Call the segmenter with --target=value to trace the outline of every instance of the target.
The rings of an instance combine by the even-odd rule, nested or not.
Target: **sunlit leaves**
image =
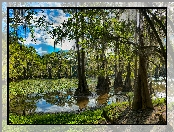
[[[16,92],[18,94],[28,95],[26,94],[36,93],[51,92],[57,90],[73,88],[76,88],[77,86],[77,80],[75,79],[70,80],[62,78],[63,79],[55,80],[37,80],[39,79],[33,80],[24,80],[20,82],[11,82],[9,86],[10,93],[10,97],[11,96],[15,94],[16,96]],[[46,86],[44,87],[41,86]]]

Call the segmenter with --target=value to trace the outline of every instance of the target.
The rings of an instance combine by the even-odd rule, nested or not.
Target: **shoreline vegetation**
[[[12,113],[9,113],[9,123],[12,124],[165,124],[166,122],[165,116],[166,110],[166,98],[157,98],[152,100],[154,108],[152,111],[152,109],[136,111],[132,110],[131,106],[132,100],[129,102],[130,101],[112,103],[109,105],[104,105],[97,107],[93,109],[91,108],[87,108],[83,110],[69,112],[45,113],[44,112],[36,113],[36,112],[25,115],[20,115]],[[14,97],[20,93],[22,95],[28,95],[33,93],[37,93],[38,94],[64,90],[70,89],[70,87],[77,87],[77,80],[75,79],[68,79],[69,81],[68,80],[63,78],[63,79],[56,80],[52,80],[52,81],[46,79],[42,80],[25,80],[18,82],[11,82],[10,84],[10,88],[9,92],[11,100],[13,100],[13,96]],[[93,86],[96,86],[95,81],[90,81],[92,80],[87,79],[87,82]],[[133,96],[130,91],[127,95],[132,96]],[[91,83],[94,82],[94,84]],[[59,84],[60,86],[57,85]],[[42,86],[42,91],[41,89]]]
[[[42,113],[44,114],[39,113],[23,116],[16,115],[11,113],[10,115],[9,122],[11,124],[166,124],[166,100],[165,98],[161,98],[159,99],[153,100],[154,109],[153,109],[134,111],[129,107],[129,102],[115,103],[110,104],[112,105],[108,105],[101,109],[91,110],[87,110],[82,112],[76,113]]]

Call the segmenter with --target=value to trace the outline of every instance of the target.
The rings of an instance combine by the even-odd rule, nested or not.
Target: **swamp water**
[[[95,89],[91,90],[91,94],[88,96],[75,96],[74,94],[76,89],[75,88],[71,88],[67,90],[64,90],[56,91],[52,92],[39,94],[32,94],[25,96],[17,96],[12,100],[10,100],[10,113],[15,113],[20,115],[23,114],[42,113],[48,113],[67,112],[77,112],[82,111],[88,109],[92,109],[99,108],[103,106],[111,104],[111,103],[128,101],[128,98],[120,91],[115,92],[114,88],[110,88],[110,90],[106,92],[106,91],[101,92],[101,91]],[[155,96],[158,98],[165,97],[166,97],[166,93],[159,91],[161,92],[156,92]]]

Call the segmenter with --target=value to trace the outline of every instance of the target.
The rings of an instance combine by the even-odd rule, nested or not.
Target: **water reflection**
[[[100,105],[105,104],[108,98],[108,93],[107,93],[100,95],[97,99],[97,104]]]
[[[50,92],[49,93],[35,94],[35,93],[25,96],[18,95],[17,97],[11,97],[10,102],[10,112],[11,112],[19,114],[27,114],[37,112],[35,113],[42,112],[52,112],[50,113],[59,112],[67,112],[83,110],[87,108],[94,108],[98,107],[102,105],[108,105],[114,102],[119,102],[128,101],[127,97],[122,94],[121,89],[117,89],[111,88],[109,90],[105,91],[95,90],[91,91],[91,95],[85,96],[76,96],[74,95],[75,91],[75,88],[71,88],[67,91],[63,90]],[[161,97],[166,97],[166,95],[165,94],[160,92],[156,92],[156,97],[160,98]],[[165,86],[162,88],[164,91]]]
[[[36,100],[40,98],[39,96],[33,96],[29,98],[28,96],[18,95],[15,97],[10,97],[9,110],[11,114],[11,112],[14,113],[21,115],[26,115],[34,112],[37,106],[36,105]]]
[[[80,110],[81,110],[87,107],[87,106],[89,102],[89,98],[86,96],[82,97],[77,97],[76,100],[77,101],[76,105],[78,105]]]

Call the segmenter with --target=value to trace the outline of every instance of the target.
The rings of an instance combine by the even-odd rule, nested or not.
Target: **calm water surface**
[[[88,108],[90,109],[106,105],[108,105],[114,102],[119,102],[128,101],[127,97],[122,94],[121,91],[115,91],[114,88],[110,88],[110,90],[101,92],[94,89],[91,90],[91,95],[87,96],[75,96],[74,94],[76,89],[74,88],[70,88],[72,89],[66,90],[56,91],[48,93],[36,94],[31,94],[27,96],[22,96],[20,95],[10,101],[10,112],[21,114],[25,111],[25,113],[36,113],[41,112],[45,113],[50,112],[48,113],[63,112],[69,112],[83,110]],[[166,97],[166,94],[163,92],[156,92],[156,97],[160,98],[162,97]]]

